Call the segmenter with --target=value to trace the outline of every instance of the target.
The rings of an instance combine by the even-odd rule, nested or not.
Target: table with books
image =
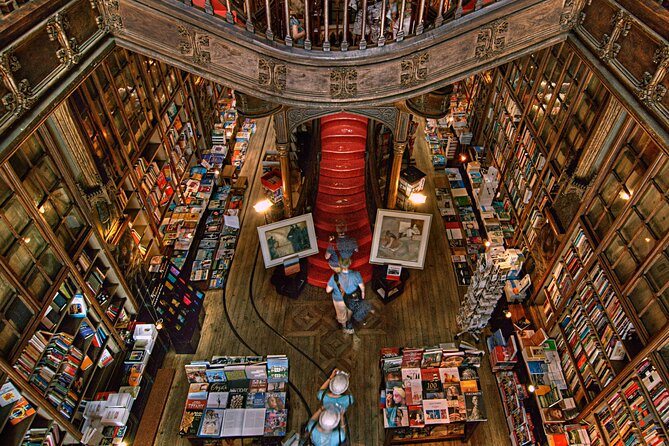
[[[264,445],[278,444],[286,434],[288,411],[287,398],[288,376],[288,358],[284,355],[270,355],[266,356],[214,356],[210,361],[195,361],[185,366],[186,377],[189,383],[189,388],[179,432],[179,435],[187,438],[194,444],[204,443],[208,439],[223,438],[262,437]]]
[[[465,441],[470,437],[478,423],[487,419],[478,373],[483,353],[463,342],[457,347],[451,343],[431,347],[417,348],[385,348],[381,350],[381,359],[380,363],[383,380],[381,388],[380,405],[386,430],[385,444],[389,445],[444,441],[458,439]]]

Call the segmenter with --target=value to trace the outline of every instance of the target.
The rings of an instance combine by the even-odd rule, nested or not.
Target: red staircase
[[[333,273],[324,257],[328,244],[328,237],[336,233],[337,221],[345,221],[347,225],[347,235],[356,239],[360,250],[353,255],[351,269],[361,272],[364,282],[370,281],[372,276],[372,266],[368,263],[372,236],[366,206],[365,183],[365,155],[367,135],[367,118],[347,113],[340,113],[321,118],[321,158],[318,191],[314,208],[314,221],[320,254],[309,257],[308,283],[324,288]]]

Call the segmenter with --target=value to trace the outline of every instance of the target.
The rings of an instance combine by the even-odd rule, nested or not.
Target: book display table
[[[460,349],[451,344],[440,344],[439,346],[420,348],[384,348],[381,352],[381,368],[383,379],[380,395],[380,406],[383,412],[384,426],[386,428],[385,445],[408,444],[456,440],[467,441],[480,421],[486,421],[485,406],[479,382],[478,370],[484,352],[472,349]]]
[[[180,436],[188,438],[193,444],[217,444],[215,439],[226,439],[248,437],[261,439],[259,444],[268,445],[279,445],[286,432],[288,414],[287,401],[288,373],[288,358],[283,355],[268,355],[267,357],[257,356],[236,357],[226,356],[215,356],[209,361],[198,361],[184,366],[189,384],[189,388],[179,432]],[[220,444],[228,444],[223,440]]]

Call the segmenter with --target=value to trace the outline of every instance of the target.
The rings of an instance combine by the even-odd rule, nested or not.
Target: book
[[[286,432],[287,420],[288,415],[287,410],[267,410],[265,415],[264,430],[264,436],[285,436]]]
[[[11,382],[7,381],[0,388],[0,407],[4,407],[10,404],[18,402],[22,397],[18,390],[16,388]]]
[[[203,410],[193,410],[186,408],[183,414],[179,430],[179,436],[195,436],[198,434],[199,428],[203,414]]]
[[[208,408],[225,409],[227,406],[228,396],[228,392],[209,392],[207,396],[206,403],[206,407]]]
[[[223,427],[221,432],[221,436],[226,437],[238,437],[242,435],[245,409],[227,409],[225,412],[225,417],[223,421]]]
[[[466,413],[466,421],[478,421],[487,420],[482,392],[478,391],[476,392],[470,392],[464,393],[464,397]]]
[[[206,378],[209,383],[219,382],[223,382],[227,381],[224,369],[219,367],[220,368],[213,368],[209,367],[205,371]]]
[[[187,378],[189,383],[198,383],[207,382],[207,373],[206,375],[207,365],[197,365],[189,364],[184,366]]]
[[[266,410],[265,408],[252,408],[244,410],[244,418],[242,428],[242,436],[262,436],[265,432]],[[272,435],[282,436],[285,435],[285,423],[282,429],[282,433],[277,434],[272,431]]]
[[[422,405],[409,405],[408,407],[409,427],[421,427],[425,426],[424,416],[423,409]]]
[[[198,436],[203,437],[220,437],[222,432],[225,415],[225,410],[214,408],[208,408],[204,410],[198,432]]]
[[[10,424],[15,425],[19,423],[23,420],[35,414],[36,413],[35,409],[25,398],[21,397],[18,401],[15,402],[11,413],[9,417]]]
[[[431,400],[424,400],[423,405],[424,416],[425,424],[438,424],[449,423],[448,408],[448,404],[447,400],[443,399],[433,399]]]

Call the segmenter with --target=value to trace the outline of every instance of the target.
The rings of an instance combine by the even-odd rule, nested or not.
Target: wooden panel
[[[27,79],[33,88],[57,69],[60,64],[56,56],[56,52],[59,48],[59,44],[57,40],[50,40],[44,27],[40,31],[32,34],[16,48],[13,52],[22,66],[14,72],[14,78],[18,80]]]
[[[655,73],[656,65],[653,61],[654,54],[658,46],[652,37],[645,32],[638,23],[632,23],[628,35],[619,39],[620,50],[616,58],[637,80],[642,80],[644,72]]]
[[[175,369],[160,368],[157,373],[145,408],[133,442],[133,446],[151,446],[153,443],[159,428],[161,418],[164,411],[176,371]]]
[[[67,9],[67,15],[70,26],[68,33],[75,38],[78,44],[82,44],[92,37],[98,31],[98,27],[96,21],[97,12],[91,8],[91,2],[77,2]]]
[[[604,34],[609,34],[612,27],[611,22],[616,12],[613,6],[608,1],[602,0],[592,0],[591,2],[587,2],[583,10],[585,17],[582,27],[595,38],[598,42],[602,43]]]

